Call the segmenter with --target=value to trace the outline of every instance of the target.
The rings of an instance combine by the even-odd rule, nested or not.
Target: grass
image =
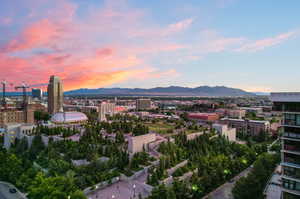
[[[174,129],[174,125],[172,124],[167,123],[163,122],[157,122],[159,123],[154,123],[144,124],[148,126],[150,131],[153,131],[161,134],[165,134],[168,133],[169,130],[173,130]]]

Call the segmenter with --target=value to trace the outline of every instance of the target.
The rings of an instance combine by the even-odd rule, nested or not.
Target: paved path
[[[234,181],[232,183],[228,182],[222,185],[215,190],[204,197],[202,198],[206,199],[210,198],[215,199],[233,199],[233,196],[231,192],[235,184],[241,177],[245,176],[249,175],[248,174],[252,169],[253,168],[249,167],[233,178]]]
[[[92,194],[87,195],[88,199],[137,199],[140,193],[143,197],[147,197],[150,193],[145,187],[145,183],[147,178],[147,172],[139,177],[134,180],[128,182],[126,181],[120,181],[109,186],[103,189],[101,189]]]

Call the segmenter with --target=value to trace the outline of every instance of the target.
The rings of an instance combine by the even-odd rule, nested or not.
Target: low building
[[[93,106],[77,105],[65,105],[63,106],[64,110],[64,111],[71,112],[81,112],[88,113],[95,112],[99,112],[99,107],[97,106]]]
[[[55,124],[79,124],[84,123],[88,120],[87,116],[83,113],[79,112],[60,112],[53,114],[51,118],[51,122],[53,122]]]
[[[236,128],[236,131],[239,132],[246,133],[250,135],[258,135],[262,132],[270,132],[270,122],[268,121],[252,120],[236,119],[226,118],[222,118],[220,121],[221,124],[225,124],[229,126],[231,128]]]
[[[211,121],[211,122],[215,121],[219,119],[219,115],[216,113],[190,113],[189,115],[188,113],[188,118],[190,119],[202,121],[208,122]]]
[[[136,102],[136,110],[148,110],[152,108],[151,103],[151,99],[137,99]]]
[[[247,112],[245,113],[249,113],[262,114],[263,112],[263,108],[259,107],[242,107],[239,109],[244,110]]]
[[[221,136],[225,136],[229,141],[234,141],[232,142],[236,141],[236,129],[234,128],[230,128],[226,125],[222,124],[213,124],[213,129],[215,129]]]
[[[36,126],[34,125],[26,124],[22,124],[18,123],[20,124],[10,124],[5,126],[4,131],[4,148],[9,149],[11,145],[11,144],[15,143],[15,139],[21,139],[25,136],[30,136]]]
[[[227,110],[226,113],[229,118],[233,118],[240,119],[244,118],[246,114],[246,110],[236,109],[232,109],[234,110]]]
[[[128,152],[132,154],[139,152],[141,152],[145,149],[146,150],[148,150],[148,147],[149,143],[154,142],[156,139],[156,134],[152,133],[147,134],[138,136],[132,136],[128,138]]]
[[[28,105],[24,108],[26,109],[20,110],[15,109],[13,110],[4,110],[0,111],[0,127],[3,127],[8,124],[19,123],[26,123],[33,124],[34,122],[34,110],[31,105]]]

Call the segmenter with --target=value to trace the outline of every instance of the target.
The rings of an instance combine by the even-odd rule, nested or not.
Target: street
[[[204,197],[202,198],[206,199],[210,198],[215,199],[233,199],[232,193],[231,192],[235,184],[240,178],[248,175],[248,174],[252,169],[252,167],[249,167],[233,178],[234,181],[232,183],[228,182],[222,185],[216,189],[215,190]]]

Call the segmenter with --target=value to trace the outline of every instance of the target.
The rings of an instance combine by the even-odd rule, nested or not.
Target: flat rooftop
[[[271,93],[270,100],[274,102],[300,102],[300,92],[278,92],[274,93]]]

